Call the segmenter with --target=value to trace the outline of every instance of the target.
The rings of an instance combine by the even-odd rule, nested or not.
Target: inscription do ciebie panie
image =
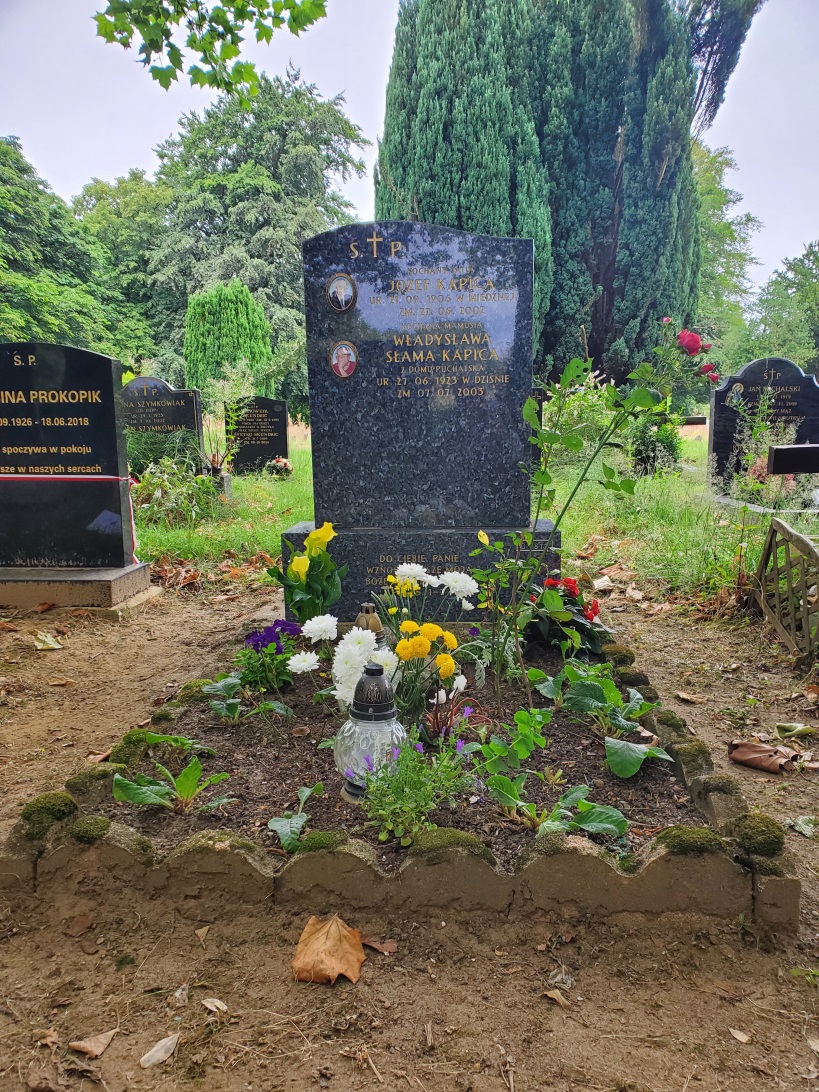
[[[527,526],[529,518],[529,483],[519,467],[529,459],[528,430],[520,414],[531,387],[531,292],[533,253],[531,241],[490,238],[423,224],[391,222],[347,227],[316,237],[305,244],[308,350],[314,459],[316,521],[330,520],[344,527],[462,528]]]

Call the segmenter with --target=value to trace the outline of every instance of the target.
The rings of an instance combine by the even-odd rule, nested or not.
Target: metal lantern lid
[[[372,722],[386,722],[396,718],[397,713],[392,686],[381,664],[368,663],[355,689],[351,711],[351,717],[356,720]]]

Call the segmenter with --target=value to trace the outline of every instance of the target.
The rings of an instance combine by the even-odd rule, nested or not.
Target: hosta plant
[[[309,814],[303,811],[305,805],[311,796],[320,797],[323,792],[323,783],[319,782],[311,787],[302,786],[298,790],[299,807],[296,811],[285,811],[283,816],[271,818],[268,822],[268,829],[274,832],[279,838],[283,849],[289,853],[295,852],[300,842],[302,833],[309,819]]]
[[[162,807],[180,813],[188,813],[204,790],[229,778],[229,773],[221,772],[203,778],[203,770],[198,757],[194,756],[177,777],[159,762],[153,763],[164,780],[157,780],[140,773],[135,774],[132,782],[118,773],[113,778],[113,795],[116,800],[144,806]],[[199,805],[199,810],[213,809],[234,802],[235,798],[220,796]]]
[[[545,809],[540,812],[535,804],[524,800],[521,795],[526,776],[524,772],[513,780],[501,774],[488,779],[487,786],[506,816],[535,829],[538,836],[551,832],[571,832],[576,831],[620,837],[628,831],[628,819],[617,809],[609,806],[593,804],[588,801],[589,787],[577,786],[569,790],[561,796],[551,810]]]
[[[670,755],[659,746],[648,744],[636,744],[620,738],[605,737],[606,762],[610,770],[618,777],[625,779],[632,777],[637,773],[648,758],[656,758],[668,761],[673,761]]]

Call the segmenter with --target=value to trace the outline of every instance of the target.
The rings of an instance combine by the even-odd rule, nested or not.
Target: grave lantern
[[[393,690],[381,664],[368,663],[356,687],[348,718],[336,736],[333,750],[336,768],[343,777],[342,797],[352,803],[359,803],[364,796],[366,773],[378,769],[388,761],[394,748],[400,748],[407,739],[406,731],[398,720]]]
[[[353,626],[373,632],[376,636],[376,647],[380,649],[387,647],[387,642],[382,623],[376,611],[376,606],[372,603],[367,602],[361,604],[360,611]]]

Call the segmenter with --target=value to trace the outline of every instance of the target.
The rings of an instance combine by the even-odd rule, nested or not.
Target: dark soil
[[[343,829],[377,847],[380,865],[388,871],[399,867],[406,854],[396,843],[382,844],[360,808],[340,798],[341,780],[334,766],[332,748],[318,749],[322,740],[332,737],[343,722],[335,704],[314,704],[312,678],[301,676],[283,691],[279,697],[292,708],[294,717],[272,722],[253,717],[234,725],[221,721],[206,703],[188,708],[170,731],[199,740],[216,752],[201,759],[206,774],[226,770],[231,778],[207,792],[237,798],[218,812],[210,810],[177,817],[162,810],[106,801],[100,810],[130,825],[168,850],[198,830],[226,825],[275,850],[279,838],[267,830],[267,820],[297,806],[297,788],[323,782],[324,795],[310,799],[306,808],[310,816],[308,831]],[[549,745],[529,758],[524,797],[548,809],[569,786],[588,784],[592,802],[618,807],[631,823],[627,836],[617,840],[595,835],[594,840],[621,856],[635,852],[651,835],[671,824],[704,825],[669,762],[649,759],[637,775],[626,781],[613,776],[605,766],[602,738],[589,718],[559,710],[546,730]],[[524,845],[535,837],[532,829],[505,818],[477,777],[473,788],[431,815],[436,825],[457,828],[474,835],[489,847],[502,868],[511,872]],[[528,705],[523,682],[512,682],[501,687],[501,722],[511,723],[514,713]],[[532,659],[551,675],[560,669],[559,655],[553,650],[535,649]],[[480,691],[466,690],[471,702],[494,714],[494,700],[491,685]],[[563,784],[554,786],[534,773],[562,771]],[[150,759],[146,758],[141,771],[157,776]],[[549,704],[535,693],[539,705]]]

